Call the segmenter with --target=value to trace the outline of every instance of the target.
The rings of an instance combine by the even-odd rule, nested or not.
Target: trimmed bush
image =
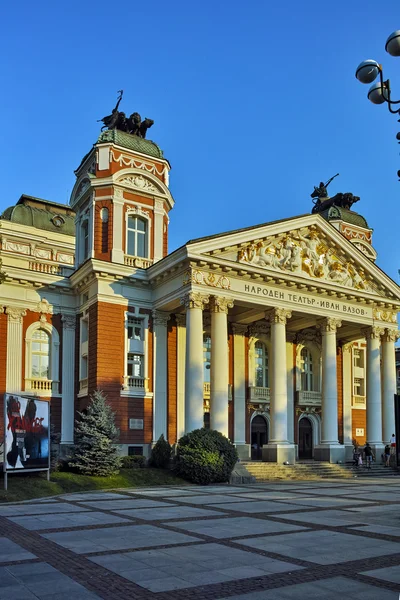
[[[130,456],[123,456],[121,460],[122,462],[122,468],[130,469],[131,468],[144,468],[146,465],[146,459],[144,456],[140,455],[134,455]]]
[[[152,451],[149,463],[151,467],[162,468],[167,468],[170,464],[172,449],[169,443],[165,439],[163,435],[161,435],[154,447]]]
[[[233,469],[238,459],[237,450],[230,441],[218,431],[205,429],[197,429],[186,435],[181,438],[178,443],[176,462],[176,471],[178,475],[194,483],[203,484],[228,482]]]

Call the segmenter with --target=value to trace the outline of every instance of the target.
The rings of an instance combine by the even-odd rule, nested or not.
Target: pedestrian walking
[[[396,437],[394,433],[393,432],[390,442],[391,450],[391,454],[396,454]]]
[[[357,469],[358,468],[358,464],[359,454],[358,450],[356,446],[354,446],[353,451],[353,467],[354,465]]]
[[[391,450],[390,444],[386,444],[384,451],[385,461],[385,467],[389,467],[390,466],[390,462]]]
[[[373,454],[372,449],[368,442],[367,443],[364,449],[364,450],[366,461],[366,467],[369,471],[371,468],[373,458]]]

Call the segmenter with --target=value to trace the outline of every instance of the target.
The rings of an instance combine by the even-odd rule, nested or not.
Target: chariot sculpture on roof
[[[147,131],[154,123],[153,119],[146,118],[142,121],[140,114],[136,112],[132,113],[128,118],[124,112],[118,110],[123,96],[123,90],[119,90],[118,93],[119,94],[116,105],[110,114],[97,121],[103,123],[101,130],[106,129],[110,130],[117,129],[144,139],[146,136]]]
[[[327,189],[329,185],[339,174],[338,173],[332,177],[325,183],[322,180],[318,186],[314,186],[314,190],[311,194],[314,204],[312,211],[312,213],[319,213],[333,206],[350,209],[352,205],[360,200],[361,197],[355,196],[351,193],[337,193],[334,197],[329,197]]]

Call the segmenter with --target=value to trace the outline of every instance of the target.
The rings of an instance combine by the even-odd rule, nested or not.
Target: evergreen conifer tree
[[[86,413],[78,413],[80,417],[76,427],[76,440],[73,458],[69,464],[83,474],[89,475],[108,476],[118,473],[121,466],[121,459],[118,455],[118,449],[115,444],[119,435],[119,431],[115,424],[115,416],[102,391],[98,390],[93,393]]]

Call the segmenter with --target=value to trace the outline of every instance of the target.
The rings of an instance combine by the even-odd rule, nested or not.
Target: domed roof
[[[60,204],[29,196],[23,195],[19,200],[15,206],[8,207],[0,216],[0,219],[6,220],[23,225],[29,226],[44,230],[51,231],[66,235],[75,236],[75,213],[70,207]]]
[[[353,225],[368,229],[370,229],[365,218],[361,215],[351,210],[334,205],[319,213],[325,220],[329,221],[338,219]]]
[[[116,129],[103,131],[98,138],[97,143],[107,143],[111,142],[117,145],[145,154],[158,158],[163,158],[163,152],[158,145],[151,141]]]

